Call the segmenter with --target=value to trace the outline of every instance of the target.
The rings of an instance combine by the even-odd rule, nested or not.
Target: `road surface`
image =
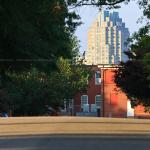
[[[48,134],[46,135],[55,134],[105,134],[111,134],[116,135],[120,134],[133,135],[150,135],[150,120],[139,119],[117,118],[108,118],[88,117],[10,117],[8,118],[0,118],[0,136],[19,135],[35,135],[44,134],[42,135]]]
[[[150,150],[150,136],[112,136],[92,135],[44,135],[36,136],[38,135],[34,136],[14,136],[0,137],[0,150],[135,150]]]

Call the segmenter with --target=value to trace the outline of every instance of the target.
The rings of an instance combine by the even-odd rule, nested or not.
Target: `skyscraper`
[[[121,61],[126,61],[127,59],[127,57],[123,52],[128,50],[128,45],[127,47],[126,42],[130,34],[128,28],[125,27],[125,24],[119,16],[118,12],[115,12],[111,13],[108,11],[101,11],[98,16],[96,20],[93,22],[88,31],[88,46],[85,57],[85,63],[89,65],[94,64],[94,65],[103,64],[117,64]]]

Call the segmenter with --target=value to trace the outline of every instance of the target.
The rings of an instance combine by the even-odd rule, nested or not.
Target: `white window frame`
[[[88,104],[88,95],[82,95],[81,98],[81,108],[83,108],[84,104]],[[87,97],[86,103],[83,103],[83,101],[82,97],[85,96]]]
[[[97,108],[101,108],[102,106],[102,96],[100,95],[96,95],[95,98],[95,104]],[[97,101],[97,97],[100,97],[99,102],[98,102]],[[99,103],[99,105],[97,104],[98,103]]]
[[[101,72],[100,71],[96,71],[95,74],[95,83],[96,85],[100,85],[101,84]],[[97,78],[97,73],[99,73],[100,74],[100,78]]]

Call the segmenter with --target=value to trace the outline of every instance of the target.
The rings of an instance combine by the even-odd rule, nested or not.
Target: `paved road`
[[[8,137],[0,137],[0,150],[135,150],[133,149],[140,150],[150,150],[150,138],[149,136],[141,137],[143,136],[138,137],[134,137],[112,136],[88,135],[84,136],[80,135],[65,135],[67,136],[57,135],[43,136],[39,135],[41,136],[28,136]]]
[[[150,135],[150,120],[137,119],[133,119],[123,118],[124,119],[116,118],[108,118],[88,117],[11,117],[9,118],[0,118],[0,136],[9,135],[7,136],[14,135],[26,135],[53,134],[111,134],[109,133],[117,135],[115,134],[138,135],[136,134],[145,135]]]

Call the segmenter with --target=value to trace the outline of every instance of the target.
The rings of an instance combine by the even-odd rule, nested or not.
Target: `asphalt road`
[[[139,134],[142,135],[150,135],[150,120],[142,119],[114,118],[108,118],[88,117],[11,117],[7,118],[0,118],[0,136],[7,136],[14,135],[12,136],[27,135],[38,135],[42,134],[42,135],[46,134],[50,135],[51,134],[103,134],[109,134],[114,135],[118,134],[135,135]]]
[[[39,136],[16,136],[8,137],[10,136],[4,137],[0,137],[0,150],[135,150],[133,149],[140,150],[150,150],[150,136],[131,136],[112,136],[92,135],[53,135],[47,136],[41,135]]]

